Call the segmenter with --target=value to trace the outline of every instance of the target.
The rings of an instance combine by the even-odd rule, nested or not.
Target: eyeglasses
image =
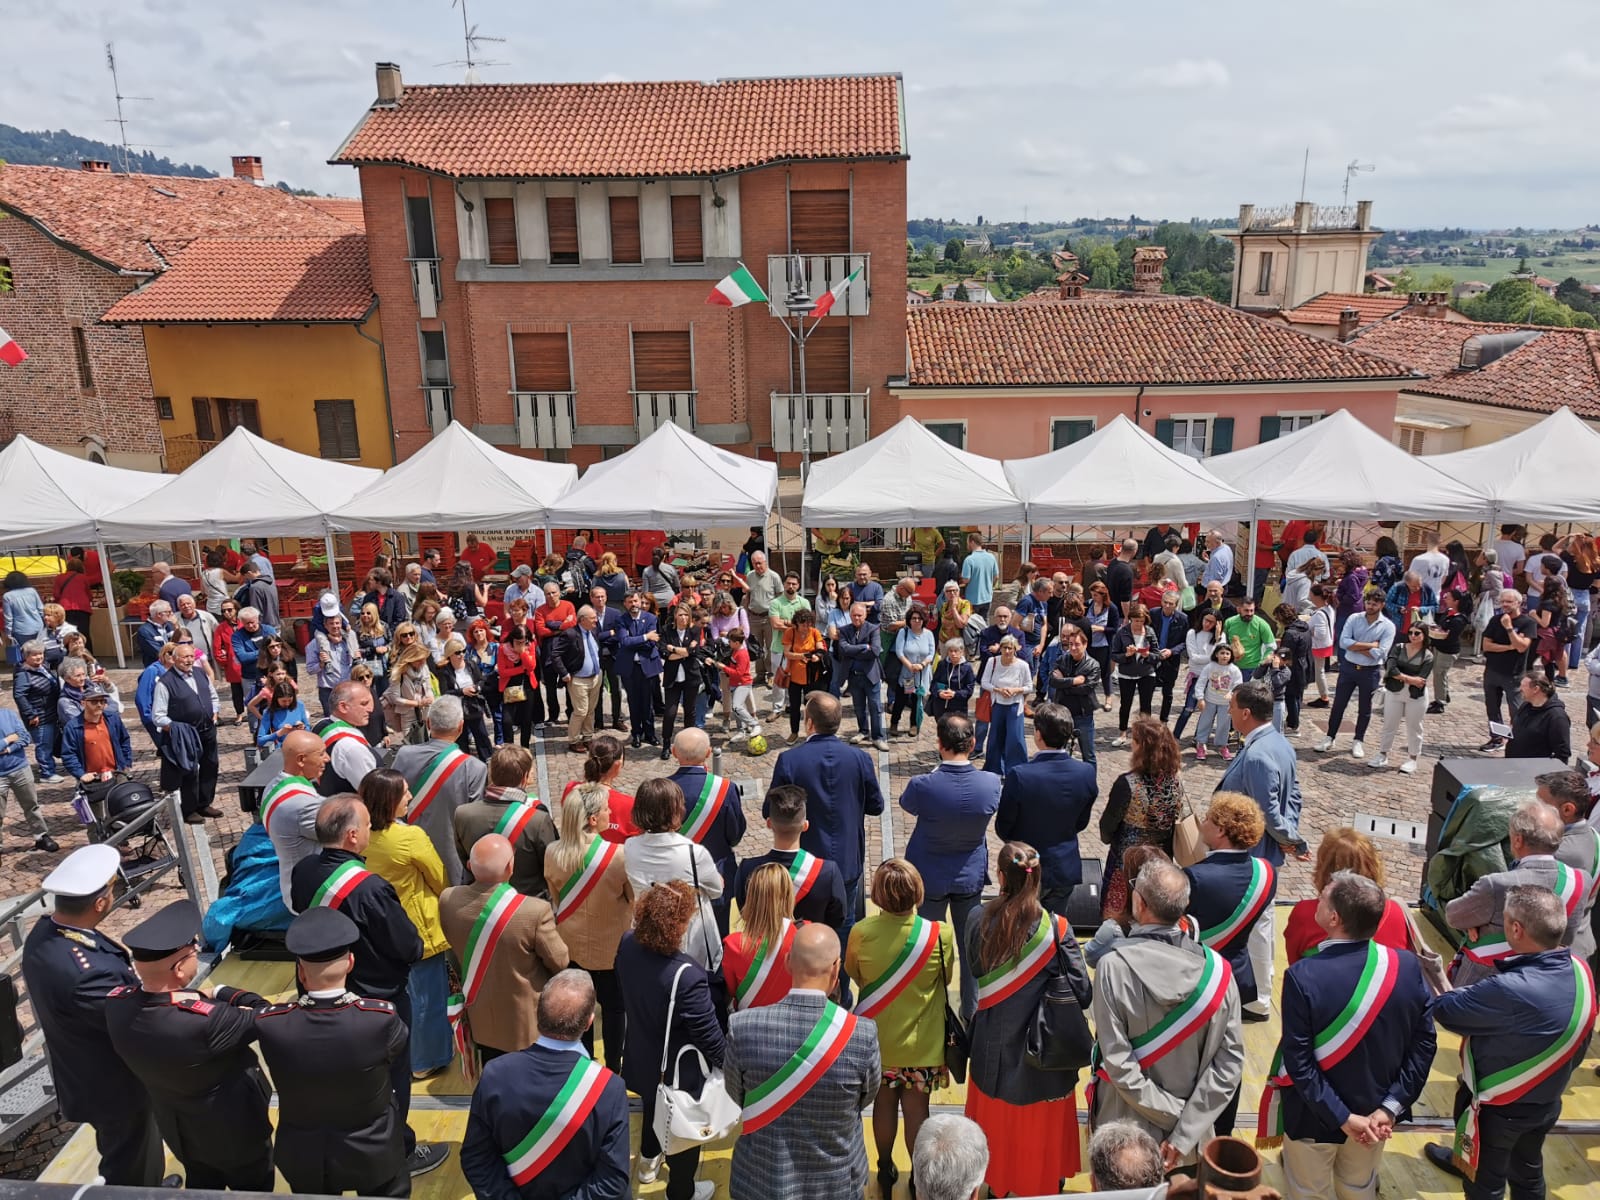
[[[413,639],[418,635],[413,631],[407,631],[399,634],[398,637],[401,639]]]

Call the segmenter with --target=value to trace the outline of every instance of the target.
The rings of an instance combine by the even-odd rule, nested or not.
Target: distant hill
[[[49,131],[27,131],[5,124],[0,124],[0,160],[19,164],[55,166],[77,169],[83,159],[107,160],[119,171],[123,169],[123,149],[108,143],[77,136],[65,130]],[[131,151],[127,152],[127,170],[137,173],[172,176],[216,177],[217,172],[188,163],[176,163],[147,151]]]

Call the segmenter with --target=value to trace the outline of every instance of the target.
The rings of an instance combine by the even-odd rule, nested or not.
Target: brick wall
[[[25,221],[8,216],[0,222],[0,256],[11,261],[14,291],[0,294],[0,323],[30,356],[21,366],[0,372],[0,405],[9,424],[5,434],[20,433],[75,454],[83,454],[82,439],[94,434],[105,441],[110,463],[158,469],[162,443],[154,408],[142,330],[98,325],[99,316],[113,303],[132,290],[137,283],[58,246]],[[83,327],[94,384],[91,390],[80,385],[72,328]]]

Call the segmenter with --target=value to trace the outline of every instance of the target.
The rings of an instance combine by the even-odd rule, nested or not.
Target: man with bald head
[[[519,894],[510,883],[515,854],[507,837],[493,833],[479,837],[470,849],[469,868],[473,882],[445,889],[439,898],[440,924],[465,969],[462,991],[466,1001],[465,1018],[482,1062],[528,1048],[541,1034],[536,1016],[545,982],[570,963],[567,947],[557,930],[552,907],[545,899]],[[509,914],[503,919],[490,919],[479,932],[478,919],[486,909]]]
[[[291,874],[298,861],[319,852],[315,826],[316,815],[325,797],[318,793],[315,781],[320,779],[328,759],[323,739],[308,730],[297,730],[285,736],[282,746],[282,770],[265,791],[257,818],[264,826],[278,858],[280,888],[284,903],[291,911]]]
[[[735,1198],[860,1195],[866,1187],[868,1168],[860,1115],[874,1097],[880,1080],[880,1055],[876,1023],[843,1011],[829,999],[840,979],[840,937],[826,925],[808,924],[796,931],[788,961],[793,989],[776,1004],[731,1015],[722,1068],[730,1096],[743,1106],[743,1133],[735,1144],[729,1190]],[[792,1062],[807,1055],[803,1045],[819,1030],[821,1038],[817,1050],[826,1066],[820,1071],[784,1071]],[[781,1075],[785,1081],[766,1086]]]
[[[725,937],[729,930],[732,884],[737,874],[738,860],[734,851],[748,828],[739,784],[708,772],[711,749],[709,736],[703,728],[687,727],[673,737],[671,752],[679,767],[670,778],[684,793],[685,817],[678,831],[704,846],[716,864],[724,882],[722,897],[713,903],[720,932]]]

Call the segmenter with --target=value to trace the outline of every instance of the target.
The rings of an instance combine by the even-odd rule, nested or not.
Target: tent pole
[[[329,586],[337,597],[339,588],[335,557],[335,540],[332,531],[326,531],[324,540],[329,574]]]
[[[119,617],[109,565],[109,557],[105,543],[101,541],[96,544],[100,563],[102,580],[109,616],[109,623],[119,669],[126,668],[126,662],[119,624]]]
[[[1032,534],[1031,517],[1027,506],[1025,504],[1023,516],[1023,544],[1022,555],[1024,562],[1030,558],[1032,545]]]
[[[544,551],[547,556],[553,553],[553,534],[548,524],[544,529]]]
[[[1253,503],[1250,517],[1247,561],[1242,572],[1247,596],[1254,597],[1254,575],[1257,546],[1258,508]]]

